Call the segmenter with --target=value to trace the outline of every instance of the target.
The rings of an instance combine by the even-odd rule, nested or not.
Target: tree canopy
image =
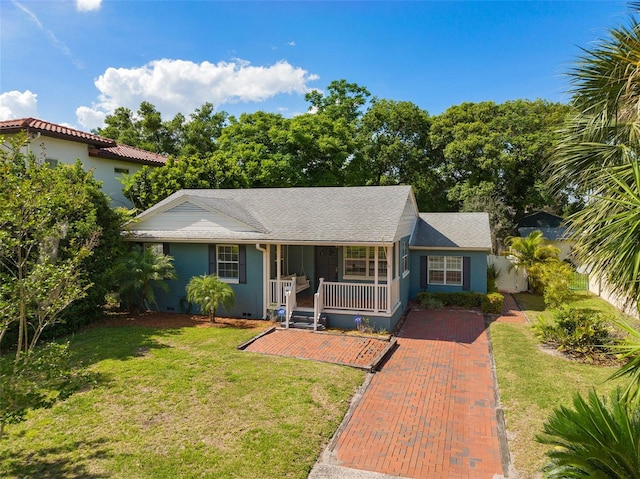
[[[123,107],[107,118],[106,127],[96,132],[135,146],[171,154],[173,158],[163,167],[143,170],[125,179],[125,193],[137,208],[147,208],[181,188],[228,188],[412,184],[419,208],[426,211],[489,211],[495,233],[501,240],[514,232],[515,222],[527,213],[540,208],[562,214],[571,197],[568,186],[552,190],[547,186],[545,173],[550,155],[557,141],[556,131],[570,110],[569,106],[545,101],[514,100],[499,105],[492,102],[466,103],[452,107],[435,117],[411,102],[373,98],[365,87],[342,80],[330,82],[326,92],[314,90],[306,95],[310,111],[291,118],[260,111],[235,117],[219,112],[208,102],[186,119],[179,114],[169,122],[163,121],[153,105],[142,103],[136,115]]]

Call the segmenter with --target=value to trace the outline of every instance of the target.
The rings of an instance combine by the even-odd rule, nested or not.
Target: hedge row
[[[446,307],[480,308],[483,312],[491,314],[500,314],[502,310],[504,298],[500,293],[491,293],[487,294],[470,292],[421,292],[416,296],[421,307],[429,309],[434,309]]]

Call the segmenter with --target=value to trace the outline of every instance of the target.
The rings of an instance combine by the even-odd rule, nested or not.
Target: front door
[[[324,278],[325,281],[333,282],[338,280],[338,251],[337,247],[331,246],[316,246],[315,251],[316,260],[315,277],[316,290],[319,283],[319,278]]]

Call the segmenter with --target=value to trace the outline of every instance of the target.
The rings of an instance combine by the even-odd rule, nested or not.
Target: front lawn
[[[606,380],[616,368],[578,363],[543,350],[534,336],[529,324],[492,323],[490,329],[502,406],[504,410],[512,461],[521,478],[540,477],[540,471],[545,462],[545,452],[547,447],[535,442],[535,436],[541,432],[543,424],[557,405],[570,405],[574,393],[579,392],[584,395],[592,388],[605,395],[618,384]],[[524,293],[515,295],[519,304],[533,323],[540,314],[548,314],[541,297]],[[607,311],[616,311],[609,304],[594,296],[583,293],[577,295],[570,305]]]
[[[258,333],[260,329],[239,329],[230,327],[178,328],[161,329],[135,326],[97,328],[77,335],[72,340],[72,349],[96,376],[97,383],[48,410],[37,410],[25,423],[8,426],[6,438],[0,442],[0,477],[111,478],[306,478],[324,445],[335,431],[348,407],[350,398],[363,381],[364,373],[355,369],[322,363],[267,356],[239,351],[235,348]]]

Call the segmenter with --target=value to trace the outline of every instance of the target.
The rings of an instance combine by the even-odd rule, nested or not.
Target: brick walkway
[[[502,314],[497,320],[499,322],[512,323],[516,323],[523,324],[528,322],[528,319],[520,309],[515,299],[512,294],[508,293],[503,293],[504,299]]]
[[[390,342],[378,339],[337,334],[319,333],[313,333],[304,330],[288,329],[277,329],[248,345],[244,350],[255,352],[335,363],[370,370],[375,366],[390,346]]]
[[[485,330],[484,319],[480,313],[464,311],[414,311],[410,313],[398,336],[398,347],[379,372],[375,374],[343,430],[339,433],[323,456],[323,460],[336,467],[368,471],[407,478],[494,478],[503,474],[497,417],[495,392],[488,337]]]

